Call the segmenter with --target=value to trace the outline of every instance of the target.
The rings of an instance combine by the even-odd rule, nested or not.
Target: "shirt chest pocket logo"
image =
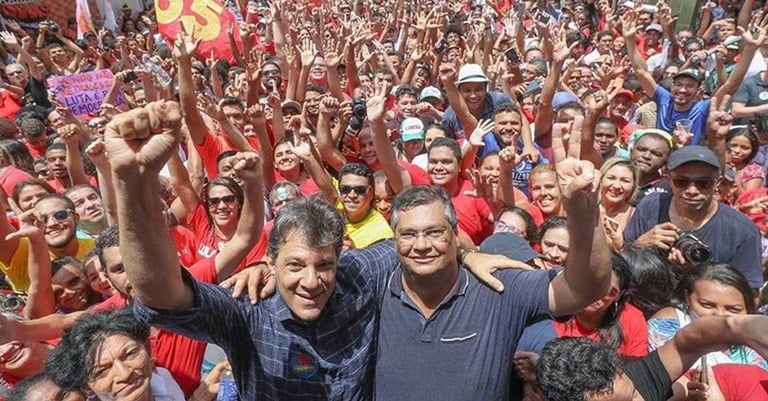
[[[440,337],[440,343],[463,343],[468,341],[478,336],[478,332],[473,332],[465,335],[446,335]]]

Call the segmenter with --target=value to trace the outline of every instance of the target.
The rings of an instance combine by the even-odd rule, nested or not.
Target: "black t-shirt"
[[[657,180],[639,187],[636,195],[633,201],[633,205],[636,206],[646,196],[653,193],[671,193],[671,188],[669,182],[666,178],[662,178],[659,180]]]
[[[48,98],[48,94],[45,82],[36,80],[30,76],[28,85],[26,86],[24,95],[21,102],[23,106],[34,104],[45,107],[53,107]]]
[[[656,350],[641,360],[631,363],[624,368],[624,372],[634,384],[636,389],[642,396],[645,401],[667,401],[670,390],[672,384],[672,380],[667,372],[658,355]]]

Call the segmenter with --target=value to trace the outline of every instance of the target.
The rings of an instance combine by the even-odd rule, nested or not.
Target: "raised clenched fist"
[[[106,128],[104,142],[113,173],[117,176],[137,175],[149,178],[155,178],[163,166],[177,148],[180,136],[181,116],[181,111],[178,103],[169,101],[157,101],[140,108],[116,115]]]

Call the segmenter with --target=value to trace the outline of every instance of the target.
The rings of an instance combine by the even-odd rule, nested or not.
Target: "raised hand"
[[[319,112],[322,114],[332,115],[338,113],[340,106],[338,99],[331,96],[324,96],[320,103],[320,107]]]
[[[310,67],[314,61],[318,53],[318,52],[315,46],[309,38],[305,38],[302,42],[300,47],[296,47],[300,55],[300,60],[303,67]]]
[[[442,63],[439,68],[439,77],[444,86],[449,84],[453,85],[456,79],[457,73],[457,69],[455,63]]]
[[[141,177],[155,179],[163,166],[177,149],[180,137],[181,111],[178,103],[160,100],[149,104],[141,108],[134,109],[116,116],[106,127],[104,141],[114,176],[126,176],[130,174],[137,174]]]
[[[569,215],[597,210],[598,206],[598,200],[597,191],[600,180],[600,173],[591,162],[571,157],[569,157],[564,160],[557,163],[556,168],[563,198],[563,203]]]
[[[266,119],[263,108],[260,104],[257,103],[249,107],[246,111],[246,117],[251,120],[253,124],[257,125],[266,124]]]
[[[32,239],[33,238],[44,240],[45,227],[45,223],[34,214],[34,210],[32,209],[22,212],[20,208],[12,198],[8,198],[8,203],[11,209],[18,218],[20,225],[19,230],[8,234],[5,238],[7,240],[24,237]]]
[[[190,60],[196,51],[202,39],[194,39],[192,33],[187,33],[181,24],[181,31],[176,36],[172,53],[173,57],[178,60]]]
[[[629,11],[620,16],[620,19],[622,23],[622,35],[627,41],[631,40],[635,40],[637,33],[640,28],[637,22],[637,11]]]
[[[293,153],[302,160],[308,160],[313,157],[312,152],[312,147],[313,145],[309,137],[310,131],[306,128],[301,128],[298,135],[296,135],[293,147],[292,148]]]
[[[477,125],[475,129],[471,134],[469,140],[470,144],[474,146],[483,146],[484,142],[483,138],[484,138],[486,134],[492,132],[495,126],[493,120],[480,120]]]
[[[526,157],[522,154],[517,154],[517,150],[514,144],[503,149],[499,152],[500,166],[502,170],[510,170],[514,168],[523,161]]]
[[[86,147],[85,152],[86,156],[92,161],[95,166],[100,167],[109,167],[109,160],[106,155],[105,146],[103,139],[97,139],[93,141]]]
[[[197,101],[197,107],[213,119],[218,120],[224,117],[216,103],[210,98],[202,94],[199,94],[196,99]]]
[[[374,122],[374,121],[379,122],[383,121],[384,116],[386,109],[386,94],[384,93],[385,89],[381,86],[377,88],[375,95],[369,98],[366,103],[367,109],[367,117],[369,121]]]
[[[17,51],[14,49],[18,49],[19,45],[19,43],[15,35],[10,32],[6,31],[2,31],[1,33],[0,31],[0,37],[7,48],[12,51]]]
[[[245,152],[239,152],[230,158],[229,163],[234,170],[236,175],[244,182],[247,183],[251,182],[261,175],[261,159],[257,152],[247,151]]]
[[[729,104],[731,96],[729,95],[724,95],[718,105],[715,101],[710,102],[709,112],[707,120],[707,129],[709,133],[719,139],[724,140],[729,131],[734,119],[733,115],[727,111],[727,105]]]
[[[71,146],[77,144],[81,133],[80,126],[75,124],[66,124],[57,130],[60,136],[66,144]]]

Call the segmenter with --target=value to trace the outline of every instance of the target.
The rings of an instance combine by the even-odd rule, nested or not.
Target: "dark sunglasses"
[[[231,204],[235,202],[237,198],[235,195],[226,195],[228,196],[218,197],[212,197],[208,198],[208,205],[211,207],[218,206],[222,201],[226,204]]]
[[[342,195],[346,195],[352,192],[353,191],[358,195],[363,195],[368,191],[370,187],[367,185],[351,186],[353,185],[340,185],[339,187],[339,191]]]
[[[717,179],[711,178],[694,179],[682,178],[672,178],[671,180],[674,185],[678,188],[683,189],[688,188],[692,183],[700,190],[710,190],[714,185]]]
[[[47,215],[43,214],[38,217],[45,224],[47,224],[50,218],[54,218],[58,222],[66,221],[70,215],[74,211],[67,209],[62,209]]]

